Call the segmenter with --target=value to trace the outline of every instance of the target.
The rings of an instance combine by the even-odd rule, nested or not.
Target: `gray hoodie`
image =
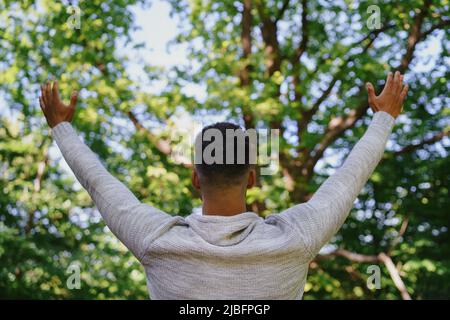
[[[168,214],[141,202],[119,181],[107,172],[97,157],[78,137],[70,123],[64,121],[53,128],[53,135],[65,159],[79,181],[91,196],[109,228],[137,258],[145,268],[149,293],[152,299],[302,299],[309,263],[338,230],[345,220],[356,198],[381,158],[389,135],[394,123],[393,117],[384,112],[377,112],[365,134],[352,150],[342,167],[327,179],[308,202],[294,206],[280,213],[263,218],[252,212],[247,212],[233,216],[225,216],[192,214],[185,218]]]

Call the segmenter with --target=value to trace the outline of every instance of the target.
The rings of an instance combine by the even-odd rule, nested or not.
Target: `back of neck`
[[[218,194],[202,194],[203,206],[203,215],[210,215],[231,216],[243,213],[247,211],[245,194],[241,193],[226,192]]]

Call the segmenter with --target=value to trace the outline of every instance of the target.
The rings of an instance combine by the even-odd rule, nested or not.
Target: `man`
[[[73,92],[69,106],[62,103],[58,94],[58,83],[48,83],[42,87],[41,106],[54,137],[64,157],[79,181],[89,193],[112,232],[128,247],[145,268],[150,297],[154,299],[302,299],[309,263],[338,230],[345,220],[356,198],[381,158],[395,119],[401,111],[408,87],[403,85],[403,74],[388,75],[384,89],[379,96],[375,95],[374,87],[368,83],[369,104],[375,113],[372,121],[365,134],[355,146],[341,168],[324,182],[309,201],[263,219],[253,212],[246,212],[245,190],[255,184],[255,169],[249,162],[229,164],[200,163],[195,165],[192,178],[194,186],[200,191],[203,202],[202,214],[192,214],[186,218],[170,215],[141,202],[120,182],[106,171],[96,156],[78,137],[70,122],[74,114],[77,94]],[[231,124],[223,123],[208,127],[223,132],[237,128]],[[201,151],[208,147],[203,141]]]

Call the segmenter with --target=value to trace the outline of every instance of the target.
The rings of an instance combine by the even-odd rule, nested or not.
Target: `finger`
[[[368,92],[368,96],[369,104],[371,107],[375,112],[378,111],[377,107],[376,107],[374,102],[376,98],[375,91],[373,85],[369,82],[365,84]]]
[[[60,99],[59,94],[59,90],[58,81],[55,80],[55,83],[54,81],[52,91],[53,101],[58,102]]]
[[[403,88],[401,92],[400,97],[401,101],[403,102],[403,101],[407,95],[408,89],[409,87],[407,83]]]
[[[375,90],[373,86],[369,81],[367,84],[366,82],[367,92],[368,90],[369,99],[375,99],[376,97]]]
[[[41,98],[43,102],[44,106],[48,104],[47,103],[45,96],[45,85],[42,85],[40,86],[41,90]]]
[[[399,71],[396,71],[394,77],[393,83],[393,87],[394,93],[398,93],[399,90],[401,90],[400,79],[401,74],[400,73]]]
[[[399,93],[400,95],[404,87],[403,83],[404,75],[401,74],[400,76],[399,85],[399,89],[400,93]]]
[[[42,99],[42,96],[39,96],[39,103],[42,111],[45,113],[45,105]]]
[[[47,106],[51,108],[52,106],[51,88],[51,84],[48,80],[45,86],[45,97],[47,104]]]
[[[387,78],[386,77],[386,82],[384,88],[388,88],[388,87],[392,86],[393,76],[392,72],[389,72]]]
[[[53,93],[53,88],[52,90],[53,85],[53,81],[49,81],[49,82],[48,92],[49,98],[52,104],[54,104]]]
[[[77,106],[76,105],[78,97],[78,93],[75,89],[71,94],[70,103],[69,107],[73,109]]]

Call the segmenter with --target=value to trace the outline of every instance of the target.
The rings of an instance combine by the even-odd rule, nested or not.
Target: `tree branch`
[[[282,6],[279,11],[275,18],[275,22],[278,22],[283,16],[289,5],[290,0],[284,0]]]
[[[429,35],[436,30],[450,25],[450,19],[444,19],[439,22],[433,25],[427,30],[421,33],[421,38],[425,38]]]
[[[374,30],[365,35],[363,38],[356,42],[352,44],[344,55],[348,54],[351,50],[361,45],[366,41],[375,37],[375,38],[381,33],[395,27],[397,25],[393,24],[387,24],[382,27],[382,28]],[[318,60],[316,64],[316,68],[310,72],[308,72],[308,76],[312,76],[318,73],[320,67],[324,64],[326,60],[330,58],[330,54],[328,53],[326,54],[321,56],[319,60]]]
[[[405,300],[411,300],[411,296],[410,296],[404,283],[402,280],[400,275],[392,260],[389,256],[384,253],[380,253],[378,256],[379,261],[383,262],[385,265],[396,287],[399,291],[404,301]]]
[[[367,101],[362,101],[358,107],[350,112],[348,116],[342,116],[331,119],[328,125],[324,136],[322,140],[318,145],[316,149],[314,149],[313,154],[308,157],[305,167],[303,170],[307,176],[312,177],[312,172],[317,162],[322,156],[327,147],[331,145],[344,131],[352,127],[365,113],[368,107]],[[412,60],[416,44],[423,39],[420,31],[425,17],[428,13],[429,8],[431,4],[431,0],[425,0],[424,5],[419,13],[415,16],[414,20],[415,22],[407,40],[407,49],[401,60],[400,66],[396,69],[403,73],[407,70]],[[364,86],[361,86],[357,95],[361,95],[364,90]]]
[[[259,0],[257,3],[257,9],[262,22],[261,29],[262,36],[265,46],[265,51],[267,59],[266,61],[267,69],[269,77],[273,75],[275,72],[280,70],[281,64],[281,58],[279,52],[279,45],[277,35],[277,28],[276,21],[273,21],[270,16],[267,16],[265,11],[264,0]]]
[[[293,57],[292,63],[294,64],[298,63],[301,57],[306,50],[308,41],[309,41],[309,36],[308,29],[309,25],[307,17],[308,12],[307,1],[308,0],[302,0],[302,8],[301,21],[302,25],[301,28],[302,39],[298,47],[295,52],[294,59]]]
[[[409,221],[409,217],[406,216],[403,220],[398,233],[396,237],[392,240],[390,247],[387,252],[388,255],[390,255],[391,251],[400,243],[408,227]]]
[[[145,135],[150,142],[155,146],[161,156],[167,157],[172,155],[172,148],[169,141],[160,139],[154,135],[147,129],[141,124],[133,112],[129,111],[128,116],[133,123],[137,131]],[[174,159],[186,168],[193,168],[192,161],[181,156],[177,159]]]
[[[336,117],[331,120],[328,125],[325,133],[321,141],[313,151],[307,159],[303,169],[305,176],[310,177],[316,164],[322,157],[325,150],[346,130],[354,126],[354,125],[366,112],[368,108],[367,102],[363,101],[357,108],[350,111],[348,115]]]
[[[378,257],[375,255],[366,255],[353,252],[343,249],[338,249],[326,255],[318,255],[315,259],[319,261],[325,259],[326,259],[337,256],[339,257],[343,257],[353,262],[360,263],[378,263],[379,261]]]
[[[165,157],[170,156],[172,152],[171,146],[169,142],[164,140],[160,140],[156,137],[147,129],[141,124],[133,112],[130,111],[126,113],[129,119],[130,119],[137,130],[138,131],[145,134],[149,141],[154,144],[156,148],[159,152],[160,156]],[[100,61],[96,61],[94,65],[101,73],[103,76],[108,77],[110,74],[104,63]],[[190,160],[182,157],[176,160],[181,163],[184,167],[188,168],[192,168],[192,164]],[[89,45],[85,39],[83,43],[86,48]]]
[[[422,141],[416,144],[412,144],[404,147],[401,150],[394,152],[395,157],[396,156],[412,152],[423,147],[423,146],[433,144],[441,140],[445,137],[449,135],[450,131],[449,129],[445,129],[445,130],[436,134],[430,138],[422,140]]]
[[[249,58],[251,54],[252,43],[251,30],[252,23],[251,6],[251,0],[243,0],[242,24],[241,41],[243,53],[242,59],[243,59],[245,63],[244,67],[241,69],[239,74],[240,82],[241,87],[247,87],[251,85],[250,71],[251,67],[249,62]],[[245,125],[247,129],[255,127],[254,118],[250,106],[243,106],[243,118]]]
[[[294,55],[291,60],[291,63],[294,69],[299,63],[301,57],[306,50],[309,39],[308,25],[307,12],[307,0],[302,0],[301,31],[302,38],[298,48],[295,50]],[[295,101],[301,102],[302,94],[298,89],[298,86],[300,82],[300,74],[293,74],[293,81],[295,97]]]
[[[345,258],[352,262],[359,263],[374,263],[374,264],[382,262],[386,267],[392,280],[393,280],[394,284],[404,300],[411,300],[411,296],[410,296],[404,283],[395,265],[390,257],[386,253],[382,252],[377,255],[366,255],[353,252],[343,249],[337,249],[331,253],[324,255],[318,255],[313,261],[319,261],[333,257],[337,256]]]
[[[311,109],[303,111],[301,115],[301,118],[298,122],[298,136],[300,137],[305,130],[314,115],[318,110],[320,106],[328,97],[337,82],[347,66],[351,62],[358,56],[362,54],[366,53],[373,44],[377,37],[383,32],[389,29],[394,27],[396,25],[390,24],[376,30],[374,30],[369,33],[362,39],[351,46],[350,51],[357,46],[363,43],[367,40],[369,41],[363,48],[362,52],[354,55],[350,55],[346,58],[332,78],[326,89],[322,92],[321,96],[315,102]],[[320,65],[318,63],[317,69]]]
[[[33,185],[32,202],[33,204],[37,204],[39,194],[41,190],[42,182],[44,176],[45,170],[49,160],[49,148],[45,139],[43,143],[44,147],[42,154],[42,160],[38,163],[37,168],[36,175],[33,181]],[[28,216],[28,220],[24,230],[26,235],[30,233],[34,225],[34,214],[35,210],[31,210]]]
[[[413,57],[414,51],[416,46],[420,41],[424,39],[423,35],[421,32],[421,30],[424,19],[427,15],[432,2],[432,0],[424,0],[424,3],[419,13],[415,16],[413,25],[411,31],[408,36],[406,52],[402,58],[400,66],[396,69],[402,73],[404,73],[408,67]]]

